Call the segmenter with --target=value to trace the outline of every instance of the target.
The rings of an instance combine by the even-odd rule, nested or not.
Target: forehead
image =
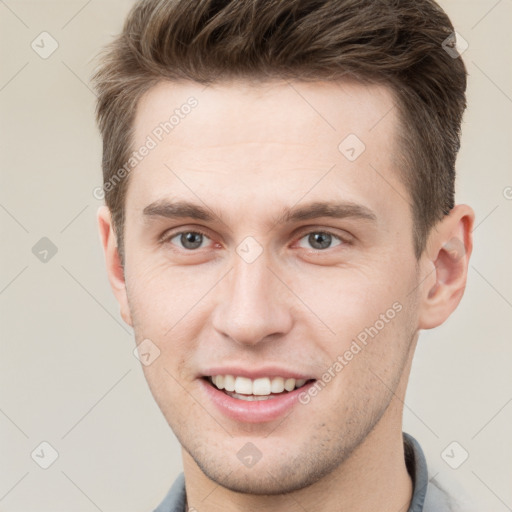
[[[149,148],[131,173],[127,204],[141,210],[151,202],[176,195],[203,197],[217,204],[211,206],[242,208],[249,196],[267,202],[266,211],[270,198],[281,198],[281,203],[294,203],[308,193],[308,199],[335,199],[339,193],[345,199],[363,204],[374,201],[372,207],[386,209],[386,204],[407,196],[394,163],[397,116],[393,95],[387,87],[347,81],[339,82],[289,82],[277,80],[258,84],[242,82],[221,83],[208,86],[190,82],[173,83],[161,82],[146,93],[138,104],[134,125],[133,149],[139,152],[145,145]]]
[[[321,143],[338,148],[336,143],[350,129],[363,140],[370,140],[372,131],[379,125],[380,132],[392,129],[396,122],[393,93],[385,85],[365,84],[353,81],[321,82],[294,82],[274,80],[260,83],[250,83],[242,81],[223,82],[206,86],[188,81],[180,82],[161,82],[149,90],[138,103],[135,121],[135,144],[143,143],[146,136],[154,132],[158,139],[158,127],[163,127],[166,143],[171,145],[200,143],[206,145],[247,142],[248,135],[253,142],[272,143],[299,143],[314,147]],[[202,127],[200,142],[195,136],[199,122]],[[258,133],[257,129],[263,127],[267,130]],[[310,138],[314,130],[315,140]],[[189,108],[191,102],[197,105]],[[225,141],[226,134],[231,138]],[[173,137],[165,137],[171,133]]]

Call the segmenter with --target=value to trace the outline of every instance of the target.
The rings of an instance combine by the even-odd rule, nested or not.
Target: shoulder
[[[463,489],[459,482],[449,477],[445,472],[443,475],[439,473],[429,481],[429,485],[427,494],[425,498],[424,512],[436,512],[440,510],[452,512],[476,512],[482,510],[477,503],[476,498],[472,497],[465,489]]]
[[[438,468],[433,465],[428,465],[422,449],[418,441],[408,434],[404,433],[404,448],[407,467],[414,483],[413,498],[408,512],[476,512],[477,510],[475,502],[462,487],[458,481],[448,475],[447,471],[442,468]]]
[[[172,486],[163,500],[156,508],[153,512],[186,512],[186,500],[185,483],[184,474],[180,473],[174,482]]]

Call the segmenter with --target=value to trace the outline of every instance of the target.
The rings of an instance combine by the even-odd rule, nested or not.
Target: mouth
[[[318,381],[310,374],[269,364],[264,367],[231,366],[213,367],[203,370],[202,375],[198,375],[201,389],[206,403],[210,404],[224,416],[238,423],[263,423],[275,421],[286,417],[298,404],[303,393],[307,393],[309,388]]]
[[[202,378],[213,388],[236,400],[251,401],[261,401],[277,399],[304,387],[315,381],[315,379],[300,379],[281,377],[277,376],[271,377],[261,377],[254,379],[242,376],[229,375],[222,375],[206,376]]]

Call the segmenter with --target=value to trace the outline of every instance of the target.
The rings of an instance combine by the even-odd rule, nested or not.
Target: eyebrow
[[[331,202],[333,201],[322,202],[316,201],[300,206],[295,206],[291,208],[284,208],[280,214],[273,221],[274,225],[281,224],[291,223],[325,217],[338,219],[351,218],[359,219],[373,222],[377,222],[377,216],[372,210],[365,206],[351,202]],[[144,208],[143,215],[148,218],[155,217],[161,217],[170,219],[189,218],[209,222],[213,222],[222,218],[222,216],[213,210],[197,204],[185,201],[179,201],[173,202],[166,200],[158,200]]]
[[[377,218],[376,214],[371,210],[365,206],[351,202],[319,202],[317,201],[301,206],[283,210],[282,214],[274,221],[277,223],[290,223],[324,217],[339,219],[350,218],[354,218],[376,222]]]
[[[178,218],[191,218],[200,220],[213,222],[218,217],[215,213],[208,209],[199,205],[189,202],[184,201],[172,202],[165,200],[158,200],[144,208],[143,213],[144,217],[162,217],[171,219]]]

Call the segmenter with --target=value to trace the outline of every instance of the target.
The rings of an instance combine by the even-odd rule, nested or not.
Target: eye
[[[202,247],[203,243],[207,240],[211,240],[204,233],[196,231],[183,231],[175,234],[167,238],[167,242],[177,245],[181,248],[187,250],[194,250]],[[173,240],[177,240],[177,242],[173,242]]]
[[[341,244],[342,240],[337,236],[327,232],[321,231],[314,231],[309,233],[302,237],[299,241],[299,246],[306,248],[312,248],[316,250],[322,250],[330,248]],[[310,247],[304,246],[301,242],[306,239],[306,243],[310,244]],[[332,245],[333,241],[338,242]]]

